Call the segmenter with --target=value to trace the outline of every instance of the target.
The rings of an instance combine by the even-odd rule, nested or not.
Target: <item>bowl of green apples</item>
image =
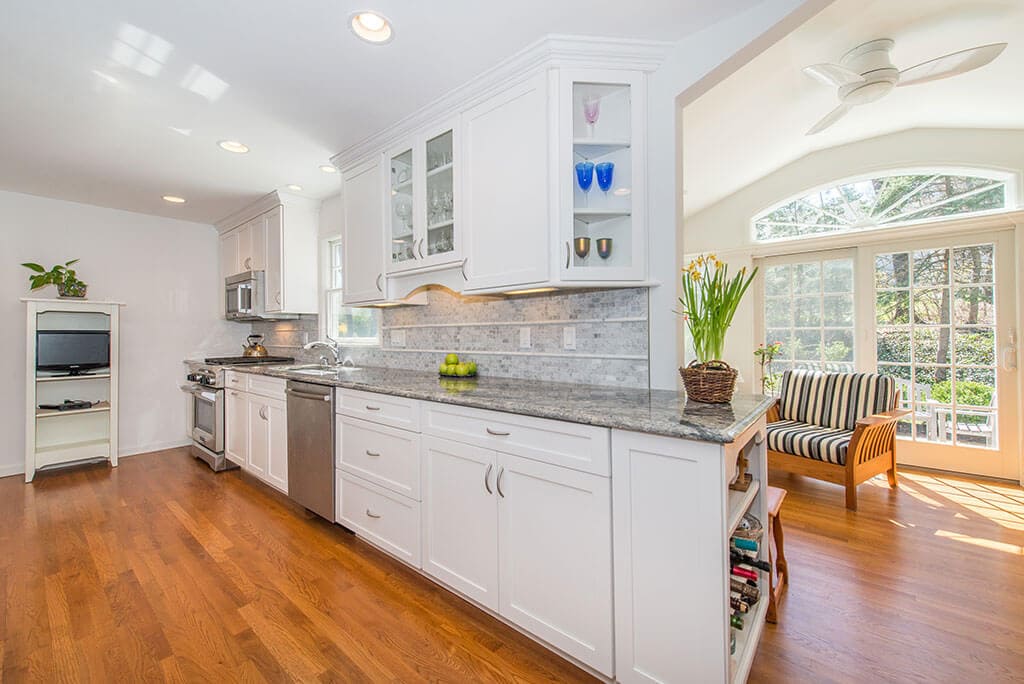
[[[475,362],[469,361],[460,361],[458,355],[453,353],[447,354],[443,363],[439,367],[439,376],[447,378],[465,378],[476,377],[477,373],[477,366]]]

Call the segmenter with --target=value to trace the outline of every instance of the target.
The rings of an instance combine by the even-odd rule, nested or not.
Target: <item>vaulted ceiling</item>
[[[332,154],[386,126],[549,33],[675,40],[758,4],[758,0],[640,0],[628,5],[588,0],[521,0],[517,2],[378,0],[371,5],[394,24],[394,41],[381,47],[359,41],[348,28],[350,14],[368,5],[344,0],[172,2],[34,0],[30,2],[4,2],[0,11],[0,189],[4,189],[210,223],[277,187],[298,183],[312,197],[336,193],[339,179],[318,169]],[[219,140],[238,140],[252,148],[248,154],[230,154],[216,147]],[[169,205],[160,199],[165,193],[187,198],[186,205]]]
[[[692,215],[810,152],[915,127],[1024,129],[1024,2],[1013,0],[838,0],[683,110],[684,215]],[[951,52],[989,43],[1008,42],[1009,46],[993,63],[972,72],[930,83],[898,88],[878,102],[857,107],[832,127],[813,137],[804,133],[838,104],[836,92],[801,73],[802,66],[837,61],[847,50],[875,38],[894,38],[893,63],[902,69]]]

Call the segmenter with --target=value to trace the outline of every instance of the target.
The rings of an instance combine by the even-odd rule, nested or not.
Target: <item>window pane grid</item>
[[[341,240],[333,240],[328,243],[329,253],[329,281],[324,291],[324,305],[326,309],[325,324],[325,332],[327,336],[343,344],[350,345],[375,345],[379,343],[379,312],[373,309],[354,308],[345,306],[343,302],[342,280],[343,250]]]

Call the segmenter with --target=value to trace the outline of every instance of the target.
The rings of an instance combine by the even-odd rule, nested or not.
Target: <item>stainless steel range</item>
[[[213,357],[198,361],[186,361],[186,383],[180,388],[189,395],[189,419],[188,428],[193,441],[191,447],[194,456],[204,461],[216,472],[239,467],[226,459],[224,452],[225,425],[224,412],[224,390],[225,384],[224,371],[233,366],[263,364],[285,364],[294,361],[288,357]]]

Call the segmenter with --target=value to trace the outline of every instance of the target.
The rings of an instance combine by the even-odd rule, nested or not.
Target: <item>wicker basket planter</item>
[[[695,401],[707,403],[729,403],[733,395],[738,371],[723,361],[713,360],[705,364],[701,364],[695,360],[686,367],[679,369],[688,398]]]

